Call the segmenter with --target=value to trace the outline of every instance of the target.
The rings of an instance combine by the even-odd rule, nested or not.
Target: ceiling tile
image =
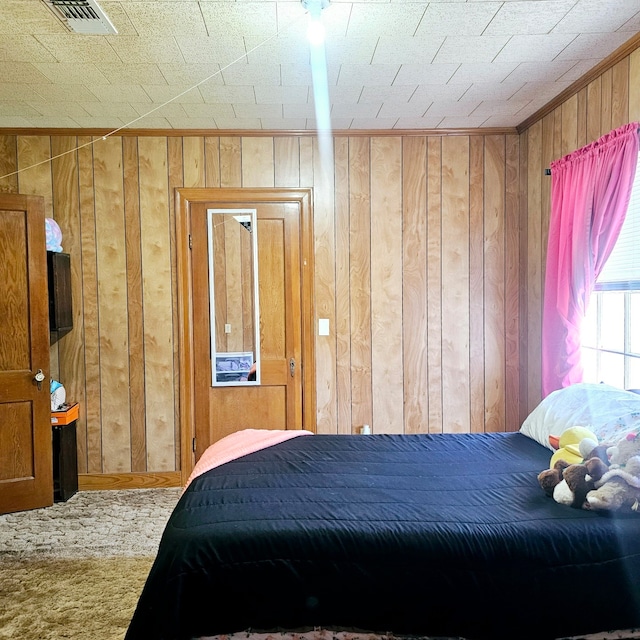
[[[38,99],[49,100],[55,102],[63,102],[69,99],[69,96],[73,96],[73,99],[78,102],[93,102],[98,100],[95,94],[88,88],[81,84],[72,84],[67,82],[55,84],[44,84],[32,85],[38,95]]]
[[[55,66],[55,63],[41,63],[31,64],[23,62],[21,63],[2,61],[0,64],[0,76],[3,82],[12,83],[40,83],[47,82],[48,78],[37,66],[41,64],[47,64]]]
[[[395,117],[383,117],[381,118],[354,118],[349,128],[381,130],[386,130],[393,129],[396,125],[399,119]]]
[[[341,67],[340,74],[338,78],[338,85],[351,84],[355,83],[360,85],[364,84],[385,86],[392,84],[398,73],[399,65],[395,64],[385,65],[380,64],[376,65],[356,64],[344,63]]]
[[[568,33],[590,33],[616,31],[639,12],[638,0],[578,0],[573,7],[557,25],[553,31]]]
[[[217,127],[221,129],[239,129],[243,130],[245,129],[250,130],[255,129],[259,130],[262,129],[262,124],[260,120],[256,118],[249,119],[235,118],[218,118],[216,121]]]
[[[58,115],[56,116],[39,116],[29,117],[30,127],[43,128],[76,128],[78,124],[75,119],[67,116]]]
[[[13,0],[1,0],[0,21],[0,33],[16,35],[35,35],[57,33],[69,33],[66,28],[43,3],[37,1]]]
[[[305,130],[306,124],[306,118],[283,118],[279,119],[269,118],[262,118],[261,120],[263,129],[270,130]]]
[[[385,101],[377,116],[381,118],[416,117],[422,117],[428,109],[430,105],[423,103],[411,102],[403,102]]]
[[[37,39],[54,57],[57,62],[69,62],[89,64],[99,64],[104,63],[113,64],[122,62],[114,50],[105,38],[98,38],[94,36],[74,34],[62,35],[38,35]]]
[[[163,103],[171,101],[177,103],[203,103],[202,95],[197,88],[193,88],[192,85],[145,85],[141,87],[154,103]],[[132,98],[131,102],[135,101]]]
[[[209,34],[221,33],[227,36],[248,36],[257,35],[267,37],[277,34],[276,2],[267,1],[259,2],[203,2],[199,3]]]
[[[505,46],[495,58],[495,62],[499,63],[522,62],[546,62],[554,60],[571,42],[576,36],[572,34],[550,34],[548,35],[521,35],[513,36]]]
[[[151,99],[141,86],[135,85],[91,85],[91,90],[100,101],[107,103],[128,102],[142,102],[151,103]]]
[[[472,85],[466,90],[463,96],[465,99],[481,101],[489,99],[502,100],[508,100],[524,86],[525,81],[512,80],[510,75],[508,80],[498,84],[487,82],[479,82]]]
[[[399,118],[394,128],[399,129],[433,129],[437,128],[443,118],[436,116],[430,116],[428,114],[421,118]]]
[[[425,65],[413,64],[403,64],[394,81],[394,84],[406,85],[409,84],[446,84],[460,66],[457,64],[448,64],[440,63],[438,64]]]
[[[280,118],[283,116],[283,106],[280,104],[259,105],[254,103],[237,103],[232,106],[237,117],[242,119],[261,118],[259,117]]]
[[[390,100],[396,102],[408,102],[416,92],[417,85],[394,85],[390,86],[364,86],[358,99],[359,102],[384,101]]]
[[[195,2],[164,2],[160,1],[148,2],[129,2],[126,7],[126,13],[131,23],[137,32],[142,35],[177,35],[181,34],[192,35],[205,35],[207,31],[203,14],[200,10],[200,5]]]
[[[31,122],[28,116],[6,116],[0,115],[0,127],[5,128],[29,128],[34,126]]]
[[[0,103],[0,116],[35,116],[40,115],[40,111],[36,109],[28,103],[24,101],[20,101],[12,102],[8,101],[6,102]]]
[[[246,60],[250,63],[309,63],[310,59],[310,53],[309,44],[305,37],[282,37],[274,38],[264,43],[262,38],[252,37],[245,38],[246,49],[247,53]]]
[[[434,62],[445,63],[474,63],[491,62],[505,45],[509,39],[508,36],[448,36],[435,57]]]
[[[105,129],[113,130],[118,129],[126,124],[127,120],[118,118],[111,115],[109,116],[101,116],[97,117],[91,116],[78,116],[74,117],[74,120],[77,124],[75,126],[84,128]]]
[[[112,103],[108,104],[97,102],[81,102],[80,104],[91,117],[96,118],[105,118],[105,120],[110,116],[119,120],[126,121],[138,117],[138,113],[129,103]]]
[[[515,115],[517,114],[530,105],[531,101],[526,99],[522,100],[513,99],[511,100],[487,100],[482,102],[473,112],[474,117],[482,115],[487,117],[499,115]]]
[[[182,105],[174,102],[169,104],[145,103],[137,103],[133,101],[130,103],[137,113],[137,116],[143,116],[147,118],[151,117],[155,118],[160,117],[166,118],[171,117],[183,118],[188,117]]]
[[[464,98],[458,101],[437,101],[433,102],[425,114],[432,117],[438,116],[441,117],[457,116],[455,117],[463,117],[471,115],[478,107],[480,103],[475,100],[469,100]]]
[[[444,36],[455,34],[459,36],[474,35],[482,35],[489,24],[503,3],[498,1],[492,2],[480,2],[469,4],[436,3],[430,2],[418,29],[416,35]]]
[[[297,104],[302,103],[306,104],[309,99],[309,88],[304,86],[295,86],[291,87],[277,86],[267,86],[257,85],[254,87],[255,99],[258,104],[284,103]]]
[[[245,85],[260,84],[267,85],[271,84],[276,85],[280,85],[280,64],[262,64],[258,63],[252,64],[237,63],[223,70],[221,74],[225,85]]]
[[[97,66],[90,63],[36,63],[37,69],[52,82],[59,84],[63,83],[70,84],[100,84],[108,82]]]
[[[312,80],[311,67],[307,64],[281,64],[281,81],[283,86],[292,86],[299,85],[312,86]],[[329,85],[335,85],[340,71],[340,65],[336,66],[329,64],[327,72]]]
[[[400,12],[396,6],[389,3],[353,2],[347,33],[348,36],[362,37],[374,33],[380,36],[399,36],[414,35],[425,12],[425,3],[405,4]]]
[[[150,117],[146,117],[136,122],[133,126],[134,128],[149,129],[171,129],[170,125],[167,119],[159,117],[158,118]]]
[[[371,63],[378,41],[378,37],[368,37],[332,38],[326,42],[326,54],[328,63],[340,63],[344,61],[355,64],[362,63],[367,64]]]
[[[110,36],[109,39],[111,45],[119,56],[123,63],[127,64],[136,63],[169,63],[184,62],[184,59],[175,39],[173,37],[153,36]]]
[[[332,131],[343,130],[349,130],[353,122],[353,118],[334,118],[332,117],[331,121]],[[316,121],[315,118],[308,118],[307,123],[306,130],[313,130],[317,129]]]
[[[613,34],[609,34],[605,36],[601,34],[584,34],[577,37],[559,54],[559,58],[564,59],[571,59],[578,60],[583,58],[606,57],[628,40],[628,33],[624,32],[620,32]]]
[[[463,96],[469,87],[469,85],[461,84],[420,84],[416,89],[410,100],[410,101],[421,102],[425,101],[429,104],[434,100],[456,101]]]
[[[167,83],[158,65],[152,64],[123,65],[121,62],[117,64],[101,64],[99,68],[103,75],[109,83],[118,84],[158,84]]]
[[[204,65],[209,64],[216,65],[220,64],[225,65],[239,61],[246,62],[246,52],[244,39],[235,37],[218,38],[207,36],[195,36],[191,37],[181,35],[175,37],[175,41],[187,63]]]
[[[554,60],[542,65],[535,62],[525,62],[518,64],[516,68],[508,75],[505,82],[514,83],[524,83],[530,81],[553,81],[559,78],[575,66],[576,61],[572,60]],[[591,64],[590,68],[595,65]]]
[[[486,82],[499,83],[506,79],[513,71],[516,67],[518,63],[466,63],[459,66],[449,81],[452,83],[463,83]]]
[[[353,104],[359,102],[364,87],[357,85],[346,85],[338,86],[333,86],[329,87],[329,97],[331,102],[335,104]],[[311,91],[309,101],[313,101],[314,95],[313,91]],[[379,97],[377,101],[378,102],[382,101]]]
[[[48,101],[33,102],[29,105],[36,110],[38,116],[49,116],[56,117],[60,114],[65,114],[65,116],[74,118],[78,116],[86,116],[90,115],[81,105],[75,102],[68,101],[60,102],[55,102],[46,100]]]
[[[164,79],[170,85],[187,85],[192,86],[196,85],[201,86],[205,84],[210,85],[222,85],[223,81],[221,73],[217,64],[161,64],[158,65]]]
[[[380,38],[373,57],[373,62],[377,64],[395,64],[399,63],[428,64],[432,62],[436,54],[444,41],[444,37],[423,38],[425,37],[409,37],[399,38],[383,37]]]
[[[227,103],[250,102],[255,102],[255,96],[253,86],[213,86],[205,84],[199,87],[199,91],[206,103]]]
[[[464,128],[478,128],[482,127],[487,118],[483,116],[469,116],[465,117],[449,116],[443,118],[437,128],[449,128],[453,129]]]
[[[209,118],[189,118],[191,117],[181,118],[167,117],[167,120],[172,128],[177,129],[214,129],[218,126],[215,119],[211,117]]]
[[[312,101],[306,104],[283,104],[283,116],[286,118],[303,118],[307,119],[311,118],[315,118],[315,107]]]
[[[184,111],[189,118],[200,120],[204,120],[208,118],[209,120],[221,117],[228,118],[236,117],[231,103],[222,103],[214,104],[210,103],[206,104],[187,104],[182,105]]]
[[[525,0],[504,3],[484,32],[487,35],[512,35],[535,34],[547,34],[562,20],[575,4],[576,0],[554,0],[553,2],[536,0]]]
[[[117,30],[119,36],[128,35],[137,35],[137,31],[133,26],[126,12],[125,7],[128,3],[119,0],[115,1],[105,0],[99,0],[99,3],[104,12]]]
[[[27,35],[0,35],[0,61],[23,62],[56,62],[56,58],[33,36]]]

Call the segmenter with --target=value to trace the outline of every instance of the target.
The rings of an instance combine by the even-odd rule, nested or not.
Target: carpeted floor
[[[170,489],[80,492],[64,503],[56,503],[52,507],[0,516],[0,640],[54,640],[66,638],[77,640],[122,640],[154,558],[164,526],[179,497],[181,489]]]

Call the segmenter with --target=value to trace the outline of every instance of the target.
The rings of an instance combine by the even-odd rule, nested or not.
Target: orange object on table
[[[51,412],[51,423],[54,425],[63,425],[70,424],[79,418],[79,403],[73,403],[63,410]]]

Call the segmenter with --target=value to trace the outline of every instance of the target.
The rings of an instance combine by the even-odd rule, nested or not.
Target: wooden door
[[[50,409],[48,293],[45,236],[44,200],[36,196],[0,195],[0,297],[2,301],[0,315],[0,513],[5,513],[47,506],[53,504],[52,449],[52,435]],[[40,369],[44,377],[39,386],[34,379]]]
[[[228,203],[210,202],[194,204],[191,211],[194,341],[195,369],[195,413],[196,459],[212,443],[233,432],[244,428],[285,429],[303,429],[303,381],[301,255],[301,232],[299,204],[295,202],[254,202]],[[210,351],[211,340],[207,230],[207,208],[243,209],[256,208],[257,216],[260,358],[260,385],[212,387],[212,361]]]

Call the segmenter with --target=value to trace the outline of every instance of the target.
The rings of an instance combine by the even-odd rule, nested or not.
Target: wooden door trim
[[[301,238],[300,250],[302,287],[301,302],[302,306],[303,398],[303,428],[315,431],[316,409],[315,363],[314,256],[312,194],[312,188],[175,188],[178,309],[179,331],[178,335],[180,390],[180,420],[181,471],[182,485],[186,483],[194,465],[192,442],[195,435],[195,389],[192,303],[193,297],[191,253],[189,247],[189,236],[191,225],[191,204],[210,202],[242,203],[259,202],[298,203],[300,212]]]

